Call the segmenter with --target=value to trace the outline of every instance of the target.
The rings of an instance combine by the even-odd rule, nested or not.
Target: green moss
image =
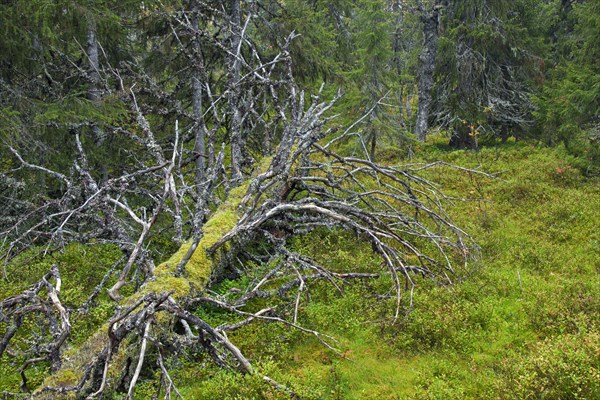
[[[218,260],[218,255],[210,257],[206,251],[224,235],[233,228],[238,220],[238,207],[248,188],[248,182],[231,190],[228,200],[222,203],[203,227],[203,236],[185,268],[185,276],[181,277],[172,276],[175,270],[192,245],[191,239],[184,243],[170,259],[156,267],[154,280],[146,284],[140,294],[155,292],[167,292],[174,290],[174,297],[179,298],[190,294],[191,289],[202,290],[208,282],[214,266]]]
[[[203,227],[204,234],[197,247],[187,264],[184,276],[178,277],[174,276],[175,270],[191,246],[191,240],[186,242],[166,261],[155,268],[155,278],[149,282],[138,292],[122,300],[120,305],[132,304],[143,295],[150,293],[162,293],[174,291],[173,295],[176,299],[187,296],[194,290],[202,290],[208,282],[214,265],[218,262],[218,255],[210,257],[205,250],[210,247],[235,226],[238,219],[238,207],[244,195],[247,191],[249,182],[231,190],[228,199],[222,203]],[[106,343],[106,337],[107,325],[105,324],[94,334],[79,347],[69,349],[70,361],[57,373],[49,376],[42,386],[75,385],[82,377],[74,371],[83,371],[85,364],[89,361],[88,357],[98,353]],[[169,316],[159,315],[158,321],[166,322]],[[118,356],[113,362],[119,363]]]
[[[176,277],[167,272],[156,277],[156,279],[146,284],[144,288],[139,294],[133,297],[138,298],[149,293],[161,293],[174,291],[173,297],[177,299],[189,294],[191,289],[190,283],[188,279],[181,277]],[[127,299],[126,304],[130,303]]]
[[[45,383],[51,386],[56,387],[64,387],[72,385],[80,380],[82,376],[81,371],[76,371],[70,368],[65,368],[67,369],[62,369],[58,372],[47,379]]]
[[[272,155],[268,157],[263,157],[259,162],[256,168],[256,171],[259,173],[267,171],[273,159]]]

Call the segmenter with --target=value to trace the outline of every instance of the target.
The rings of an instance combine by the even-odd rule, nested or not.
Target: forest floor
[[[455,202],[447,211],[457,223],[473,236],[481,248],[479,261],[472,274],[450,288],[438,287],[423,281],[415,291],[414,309],[393,326],[378,321],[381,311],[362,284],[347,288],[345,296],[338,296],[323,288],[313,288],[311,302],[304,310],[303,323],[336,337],[347,359],[332,354],[314,339],[282,330],[254,328],[237,334],[235,338],[248,353],[259,355],[262,368],[281,382],[288,384],[303,398],[356,399],[512,399],[538,398],[553,399],[600,398],[600,183],[597,178],[586,178],[577,167],[578,160],[567,155],[563,148],[547,148],[523,142],[484,147],[477,151],[452,151],[440,141],[428,146],[412,162],[443,160],[461,166],[502,173],[495,180],[441,168],[428,174],[448,195],[480,199]],[[341,267],[370,262],[369,247],[353,240],[325,233],[301,240],[297,247],[328,265]],[[277,392],[259,390],[245,378],[218,372],[205,381],[202,374],[196,375],[197,380],[182,390],[192,398],[278,398]],[[181,377],[191,383],[184,368]],[[391,158],[389,163],[401,163]]]
[[[568,155],[561,147],[547,148],[524,142],[483,147],[478,151],[452,151],[440,139],[422,149],[410,160],[399,160],[389,148],[379,156],[390,164],[442,161],[499,174],[497,179],[440,167],[426,173],[449,196],[474,200],[454,201],[447,210],[451,217],[475,239],[481,251],[471,273],[450,287],[440,287],[429,281],[419,281],[414,296],[414,308],[394,324],[389,324],[389,306],[372,296],[377,283],[367,286],[359,283],[345,287],[343,297],[319,282],[310,287],[311,302],[303,302],[299,323],[337,338],[336,346],[347,358],[339,357],[313,338],[275,323],[252,324],[230,335],[260,371],[283,383],[303,398],[326,399],[514,399],[537,398],[553,399],[600,398],[600,183],[598,178],[586,178],[578,168],[578,160]],[[64,264],[65,304],[80,304],[117,256],[115,249],[92,247],[73,247],[49,260],[30,262],[25,257],[6,268],[11,281],[0,281],[0,299],[17,292],[46,272],[50,263]],[[185,399],[287,398],[286,394],[269,386],[258,376],[245,376],[211,367],[201,368],[192,356],[169,360],[172,378]],[[369,245],[335,232],[314,232],[294,242],[295,248],[334,269],[378,268]],[[74,347],[114,311],[104,294],[100,305],[85,322],[74,324]],[[20,378],[5,356],[0,364],[0,390],[17,391]],[[142,376],[135,398],[151,398],[156,392],[154,376]],[[32,386],[40,382],[49,371],[42,365],[30,368],[29,377]],[[223,314],[199,309],[198,314],[212,323],[223,322]],[[238,281],[225,281],[213,290],[224,293],[242,283]]]

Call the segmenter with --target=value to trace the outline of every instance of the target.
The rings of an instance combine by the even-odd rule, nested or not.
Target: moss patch
[[[176,277],[172,275],[192,244],[191,240],[184,243],[176,253],[172,255],[170,259],[156,267],[154,280],[146,284],[140,295],[155,292],[166,292],[174,290],[174,297],[179,298],[189,295],[192,289],[201,290],[205,287],[209,280],[213,267],[218,262],[218,255],[209,256],[206,251],[224,235],[235,226],[238,219],[238,207],[248,188],[248,182],[231,190],[228,200],[223,202],[203,227],[204,234],[197,247],[187,264],[184,277]]]
[[[214,266],[218,263],[219,255],[209,256],[206,251],[225,234],[234,227],[238,219],[238,208],[242,198],[248,190],[249,181],[242,185],[231,190],[228,199],[219,206],[212,216],[203,227],[204,234],[195,251],[188,262],[184,276],[177,277],[173,274],[179,263],[188,251],[192,243],[192,240],[186,242],[165,262],[156,267],[154,280],[150,281],[138,292],[122,300],[121,305],[132,304],[143,295],[154,292],[159,293],[174,291],[173,297],[177,299],[187,296],[194,290],[202,290],[208,282]],[[88,361],[88,357],[98,353],[106,343],[107,326],[105,324],[85,342],[81,347],[68,349],[67,352],[73,354],[70,362],[66,362],[62,370],[46,378],[42,386],[65,386],[76,385],[81,378],[81,372]]]

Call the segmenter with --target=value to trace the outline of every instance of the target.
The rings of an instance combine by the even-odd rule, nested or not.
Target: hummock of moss
[[[218,255],[209,256],[206,251],[225,234],[234,227],[238,219],[238,207],[249,186],[249,181],[231,190],[227,200],[220,205],[203,227],[204,234],[191,258],[186,265],[185,274],[179,277],[174,276],[175,269],[189,249],[192,244],[191,240],[184,243],[170,259],[156,267],[154,272],[155,278],[146,284],[140,291],[122,300],[121,305],[132,304],[142,296],[149,293],[163,293],[174,291],[173,296],[176,299],[190,295],[194,291],[202,291],[208,282],[214,266],[218,263]],[[67,360],[60,371],[46,378],[42,386],[72,386],[77,385],[86,364],[90,361],[88,357],[94,357],[106,344],[106,337],[107,325],[105,324],[78,349],[68,349],[67,352],[74,355]],[[113,364],[118,364],[118,355],[113,360]],[[122,346],[119,353],[123,352],[126,346]]]
[[[187,263],[184,276],[176,278],[173,274],[178,265],[188,251],[192,244],[192,240],[186,241],[170,259],[156,267],[154,280],[146,284],[140,294],[155,292],[168,292],[174,290],[173,297],[178,298],[191,294],[191,289],[202,290],[208,282],[214,266],[218,260],[218,254],[212,257],[207,254],[206,249],[210,247],[235,226],[238,219],[237,209],[248,188],[248,183],[231,190],[228,200],[221,204],[210,219],[203,226],[204,234],[195,251]]]

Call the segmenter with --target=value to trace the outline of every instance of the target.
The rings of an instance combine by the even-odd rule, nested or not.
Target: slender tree
[[[417,118],[415,126],[415,133],[418,140],[425,141],[429,125],[430,114],[432,103],[432,92],[434,84],[434,72],[436,63],[436,59],[439,31],[439,23],[441,2],[437,0],[428,7],[419,0],[417,5],[422,25],[423,39],[423,44],[421,54],[419,60],[419,67],[417,75],[418,89],[418,105]]]
[[[231,116],[230,132],[231,144],[231,180],[234,185],[239,185],[242,180],[242,176],[241,165],[243,161],[242,154],[243,141],[242,138],[242,130],[241,89],[239,83],[241,76],[241,55],[242,37],[244,30],[241,25],[242,21],[242,14],[240,0],[230,0],[229,17],[230,41],[228,61],[228,100]]]

